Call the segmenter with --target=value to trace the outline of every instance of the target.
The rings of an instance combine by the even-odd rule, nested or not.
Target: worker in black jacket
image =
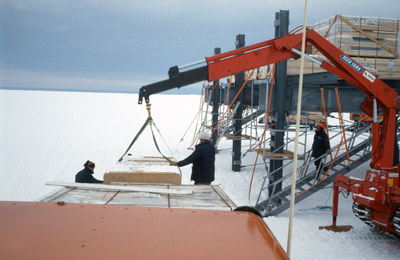
[[[102,183],[104,182],[93,177],[93,176],[95,165],[96,164],[88,160],[84,165],[85,168],[77,173],[75,177],[75,182],[80,183]]]
[[[323,123],[318,123],[315,133],[312,148],[312,157],[316,158],[315,162],[314,163],[318,172],[317,176],[318,178],[323,168],[321,164],[321,167],[320,165],[322,158],[321,156],[326,153],[330,154],[331,152],[330,146],[329,142],[328,137],[324,130],[325,127]],[[324,172],[328,169],[324,168]]]
[[[211,136],[206,132],[202,132],[199,136],[200,144],[196,145],[195,150],[192,154],[185,159],[181,161],[177,162],[171,162],[171,165],[175,165],[179,167],[187,165],[193,162],[191,180],[195,182],[194,185],[210,185],[215,178],[215,148],[210,142]]]

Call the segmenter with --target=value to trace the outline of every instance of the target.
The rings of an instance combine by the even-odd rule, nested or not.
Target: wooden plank
[[[130,161],[137,162],[153,162],[164,163],[169,164],[169,162],[168,161],[164,159],[165,160],[158,159],[160,160],[150,159],[135,159]]]
[[[192,194],[192,192],[185,190],[167,189],[151,188],[147,187],[129,186],[110,185],[106,184],[101,184],[79,183],[57,182],[47,182],[46,185],[57,186],[71,187],[87,189],[100,189],[104,190],[121,191],[128,191],[145,192],[163,194]]]
[[[236,208],[237,206],[232,200],[231,198],[227,196],[227,195],[224,191],[220,185],[212,185],[212,187],[214,190],[221,198],[232,210]]]
[[[144,158],[148,158],[161,159],[165,159],[164,157],[160,156],[143,156]],[[166,157],[166,158],[171,159],[173,159],[173,157]]]

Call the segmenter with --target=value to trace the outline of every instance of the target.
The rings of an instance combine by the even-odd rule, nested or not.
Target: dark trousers
[[[316,167],[317,173],[316,172],[316,177],[318,180],[320,176],[322,171],[324,170],[323,167],[324,169],[323,165],[320,165],[321,163],[322,158],[319,159],[314,162],[314,163]]]
[[[211,182],[201,182],[195,181],[194,185],[211,185]]]

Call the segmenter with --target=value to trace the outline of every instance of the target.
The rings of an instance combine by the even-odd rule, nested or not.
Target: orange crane
[[[306,31],[306,44],[311,44],[322,54],[326,57],[329,62],[319,61],[307,55],[305,57],[317,64],[322,68],[336,75],[362,91],[366,96],[361,105],[361,110],[373,119],[372,126],[372,156],[370,165],[373,170],[367,171],[365,180],[357,180],[338,175],[334,185],[333,226],[336,227],[339,188],[343,188],[348,192],[352,192],[354,201],[354,211],[359,218],[379,231],[395,233],[400,236],[400,209],[399,162],[398,147],[396,137],[396,124],[399,105],[397,92],[391,88],[378,78],[312,29]],[[174,88],[178,88],[205,80],[213,81],[259,67],[275,63],[292,58],[299,59],[302,37],[302,33],[290,33],[284,36],[206,58],[202,61],[179,67],[171,67],[168,73],[169,79],[144,86],[139,90],[139,104],[143,103],[143,97],[148,104],[150,95]],[[378,110],[383,111],[383,118],[382,123],[378,123]],[[191,69],[186,69],[196,65],[198,67]]]
[[[373,122],[373,118],[368,116],[364,113],[350,113],[350,120],[354,121],[355,122],[361,121],[367,124]],[[382,119],[383,117],[378,115],[378,119]]]

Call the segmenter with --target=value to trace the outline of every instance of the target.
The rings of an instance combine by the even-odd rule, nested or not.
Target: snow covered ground
[[[73,182],[76,172],[82,169],[85,160],[93,160],[96,164],[95,177],[100,179],[107,170],[113,167],[148,117],[145,105],[137,105],[137,94],[121,94],[13,91],[0,90],[0,200],[35,201],[56,188],[44,185],[47,181]],[[318,225],[331,225],[331,210],[320,210],[317,206],[329,206],[333,203],[331,189],[324,189],[295,206],[291,259],[400,259],[400,239],[376,233],[369,227],[356,218],[351,211],[352,199],[340,197],[338,224],[348,224],[354,227],[352,231],[344,233],[336,233],[318,230]],[[197,112],[200,100],[198,95],[151,95],[153,118],[172,154],[179,160],[184,158],[192,152],[188,150],[193,136],[193,129],[184,136],[186,130]],[[221,184],[229,195],[242,205],[254,204],[261,185],[260,181],[265,173],[262,164],[257,168],[250,201],[248,196],[252,167],[246,167],[240,172],[231,172],[231,152],[228,148],[232,146],[231,141],[224,139],[219,146],[220,150],[216,158],[216,177],[215,184]],[[287,245],[288,222],[289,210],[276,217],[264,218],[267,224],[285,249]],[[134,155],[158,155],[148,128],[130,151]],[[348,174],[361,178],[368,167],[367,163]],[[182,167],[183,183],[190,184],[190,166]],[[243,160],[242,165],[250,165],[254,163],[255,153],[249,153]],[[166,155],[172,155],[163,144],[162,149]],[[159,138],[159,144],[164,142]]]

